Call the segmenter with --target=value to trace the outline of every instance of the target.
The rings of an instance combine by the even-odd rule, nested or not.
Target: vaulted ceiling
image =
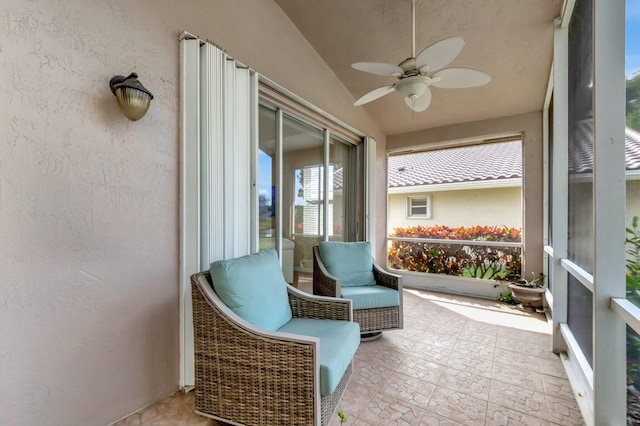
[[[548,84],[553,52],[553,20],[561,14],[562,0],[418,0],[416,7],[416,54],[439,40],[459,35],[467,41],[460,55],[448,66],[476,69],[490,75],[493,80],[486,86],[461,89],[432,88],[432,103],[425,112],[412,112],[399,93],[395,92],[358,108],[364,108],[385,133],[390,135],[459,123],[518,114],[542,109]],[[378,76],[355,70],[350,65],[355,62],[384,62],[396,65],[411,56],[412,37],[411,16],[411,0],[274,0],[278,4],[354,97],[354,101],[375,88],[392,84],[397,80],[393,77]]]

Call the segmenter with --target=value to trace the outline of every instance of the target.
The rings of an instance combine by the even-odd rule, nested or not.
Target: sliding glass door
[[[334,134],[328,128],[313,124],[270,104],[265,103],[260,105],[258,164],[258,178],[260,249],[277,248],[281,256],[285,278],[295,284],[300,277],[309,277],[312,272],[312,248],[323,240],[354,241],[360,236],[358,215],[362,215],[362,190],[359,185],[358,166],[359,141],[349,141]]]

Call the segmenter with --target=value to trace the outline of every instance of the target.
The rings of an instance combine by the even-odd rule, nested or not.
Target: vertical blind
[[[236,61],[216,46],[185,33],[181,36],[181,111],[182,119],[181,142],[181,243],[182,334],[181,341],[183,349],[181,377],[182,386],[193,385],[193,335],[189,274],[207,269],[212,261],[250,254],[252,250],[252,237],[256,228],[252,214],[254,195],[254,170],[257,141],[258,74]]]

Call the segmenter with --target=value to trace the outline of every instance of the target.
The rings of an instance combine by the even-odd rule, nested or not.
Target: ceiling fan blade
[[[369,92],[357,100],[354,104],[354,106],[359,106],[367,103],[377,99],[386,95],[394,91],[394,84],[389,86],[384,86],[373,90]]]
[[[431,102],[431,92],[428,87],[425,92],[421,95],[415,98],[405,97],[405,102],[413,111],[417,112],[421,112],[426,110],[429,106]]]
[[[435,79],[440,78],[440,80],[432,83],[432,86],[440,88],[465,88],[481,86],[488,84],[491,80],[490,76],[482,72],[471,69],[463,68],[450,68],[439,71],[430,78]]]
[[[400,77],[404,73],[403,69],[398,66],[386,63],[372,62],[358,62],[351,65],[353,69],[366,72],[378,75],[387,76],[391,76]]]
[[[465,44],[465,39],[461,37],[452,37],[440,41],[424,49],[416,58],[416,68],[421,71],[430,73],[438,70],[446,66],[456,58],[462,50]]]

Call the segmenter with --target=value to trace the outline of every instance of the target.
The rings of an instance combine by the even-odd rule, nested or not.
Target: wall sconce
[[[138,74],[132,73],[126,77],[118,75],[113,77],[109,83],[112,93],[116,96],[118,104],[123,113],[132,121],[136,121],[142,118],[146,113],[150,105],[150,101],[153,99],[153,95],[138,81]]]

